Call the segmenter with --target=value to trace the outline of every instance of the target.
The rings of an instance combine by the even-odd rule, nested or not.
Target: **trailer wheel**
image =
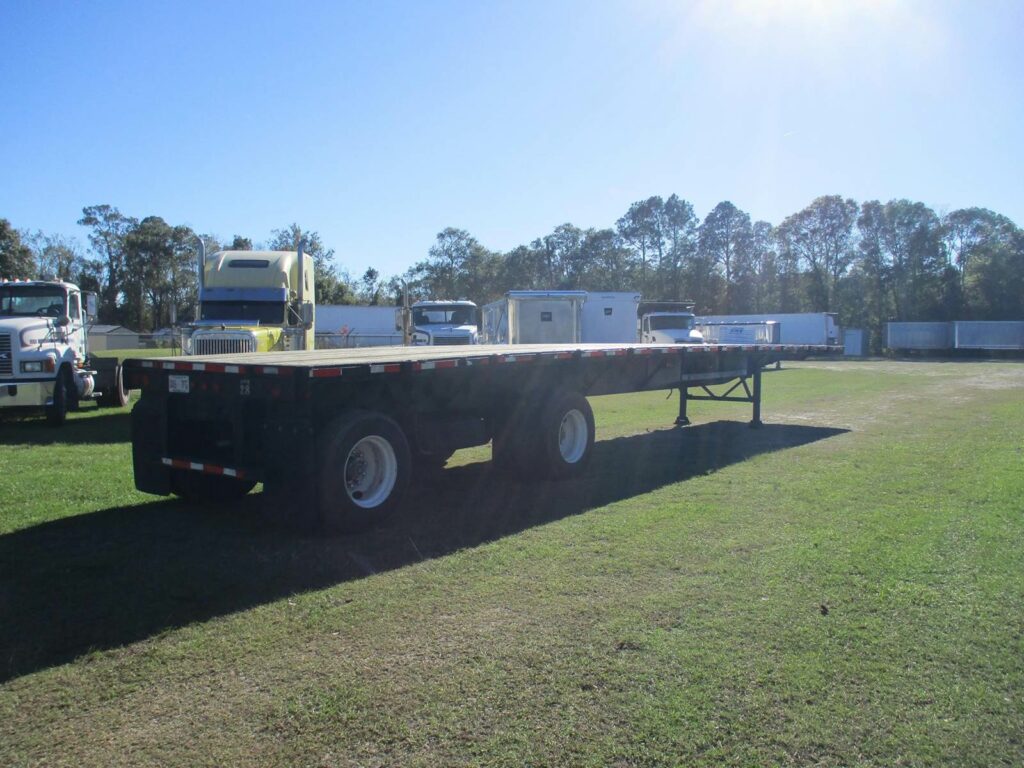
[[[445,451],[437,453],[413,453],[412,458],[414,469],[415,476],[427,476],[441,471],[454,453],[454,451]]]
[[[536,426],[538,446],[534,456],[535,467],[544,475],[553,479],[567,478],[579,474],[585,467],[591,456],[595,437],[595,425],[593,412],[586,398],[577,392],[563,390],[553,394],[540,411]]]
[[[122,365],[118,363],[113,372],[112,379],[104,390],[102,395],[98,400],[98,405],[102,407],[124,407],[128,401],[128,393],[124,386]]]
[[[237,500],[249,493],[256,486],[256,481],[239,479],[220,475],[213,475],[187,470],[173,470],[171,476],[171,492],[190,503],[199,504],[225,503]]]
[[[536,436],[535,425],[538,419],[536,407],[531,403],[522,401],[508,406],[494,420],[495,426],[492,441],[492,462],[499,472],[513,477],[528,478],[535,474],[532,460],[536,458],[535,440]]]
[[[322,431],[318,462],[318,507],[321,526],[329,532],[356,532],[380,524],[395,511],[409,482],[411,458],[407,438],[397,423],[387,416],[379,413],[356,410],[335,419]]]
[[[52,399],[52,404],[46,407],[46,416],[48,424],[55,427],[64,424],[72,397],[71,389],[74,385],[70,378],[67,367],[62,367],[56,377]]]

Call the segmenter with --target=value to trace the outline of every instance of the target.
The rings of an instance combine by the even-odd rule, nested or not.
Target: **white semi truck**
[[[76,284],[58,281],[0,281],[0,410],[43,410],[49,423],[55,426],[63,424],[68,411],[75,410],[83,400],[97,400],[100,405],[121,407],[127,403],[127,392],[124,387],[121,366],[117,358],[100,358],[90,355],[88,347],[87,325],[90,318],[95,318],[96,295],[82,292]]]
[[[637,309],[639,319],[639,340],[643,343],[665,343],[698,344],[705,342],[703,334],[696,328],[692,302],[668,301],[641,301]]]
[[[480,340],[477,322],[477,305],[471,301],[461,300],[417,301],[412,307],[412,324],[411,343],[415,346],[438,346],[478,344]]]

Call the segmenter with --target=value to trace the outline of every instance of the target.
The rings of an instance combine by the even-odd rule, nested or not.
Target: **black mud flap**
[[[131,413],[132,449],[135,486],[138,490],[148,493],[168,496],[171,492],[171,476],[170,469],[162,463],[165,431],[164,424],[164,411],[142,398],[134,407]]]
[[[315,432],[310,419],[277,419],[271,418],[264,423],[262,438],[263,453],[264,511],[267,516],[295,530],[306,531],[314,529],[317,523],[317,483],[315,453]]]

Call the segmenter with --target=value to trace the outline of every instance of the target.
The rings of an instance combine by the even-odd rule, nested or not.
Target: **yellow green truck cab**
[[[202,252],[199,269],[200,279],[198,316],[184,345],[185,354],[196,355],[305,350],[314,348],[315,303],[313,259],[300,247],[298,251],[220,251],[207,258]]]

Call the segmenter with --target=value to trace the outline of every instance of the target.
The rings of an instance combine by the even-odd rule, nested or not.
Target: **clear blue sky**
[[[0,214],[16,227],[86,238],[76,223],[83,205],[108,203],[135,217],[154,215],[229,239],[236,232],[259,241],[293,221],[317,231],[355,278],[370,264],[391,275],[424,257],[437,232],[449,225],[467,229],[489,248],[504,250],[549,232],[560,223],[610,227],[635,199],[674,192],[693,202],[700,217],[723,198],[774,224],[822,194],[838,193],[860,200],[911,197],[942,211],[972,205],[992,208],[1024,225],[1024,3],[891,0],[634,0],[630,2],[143,2],[46,2],[6,0],[0,8],[0,168]]]

